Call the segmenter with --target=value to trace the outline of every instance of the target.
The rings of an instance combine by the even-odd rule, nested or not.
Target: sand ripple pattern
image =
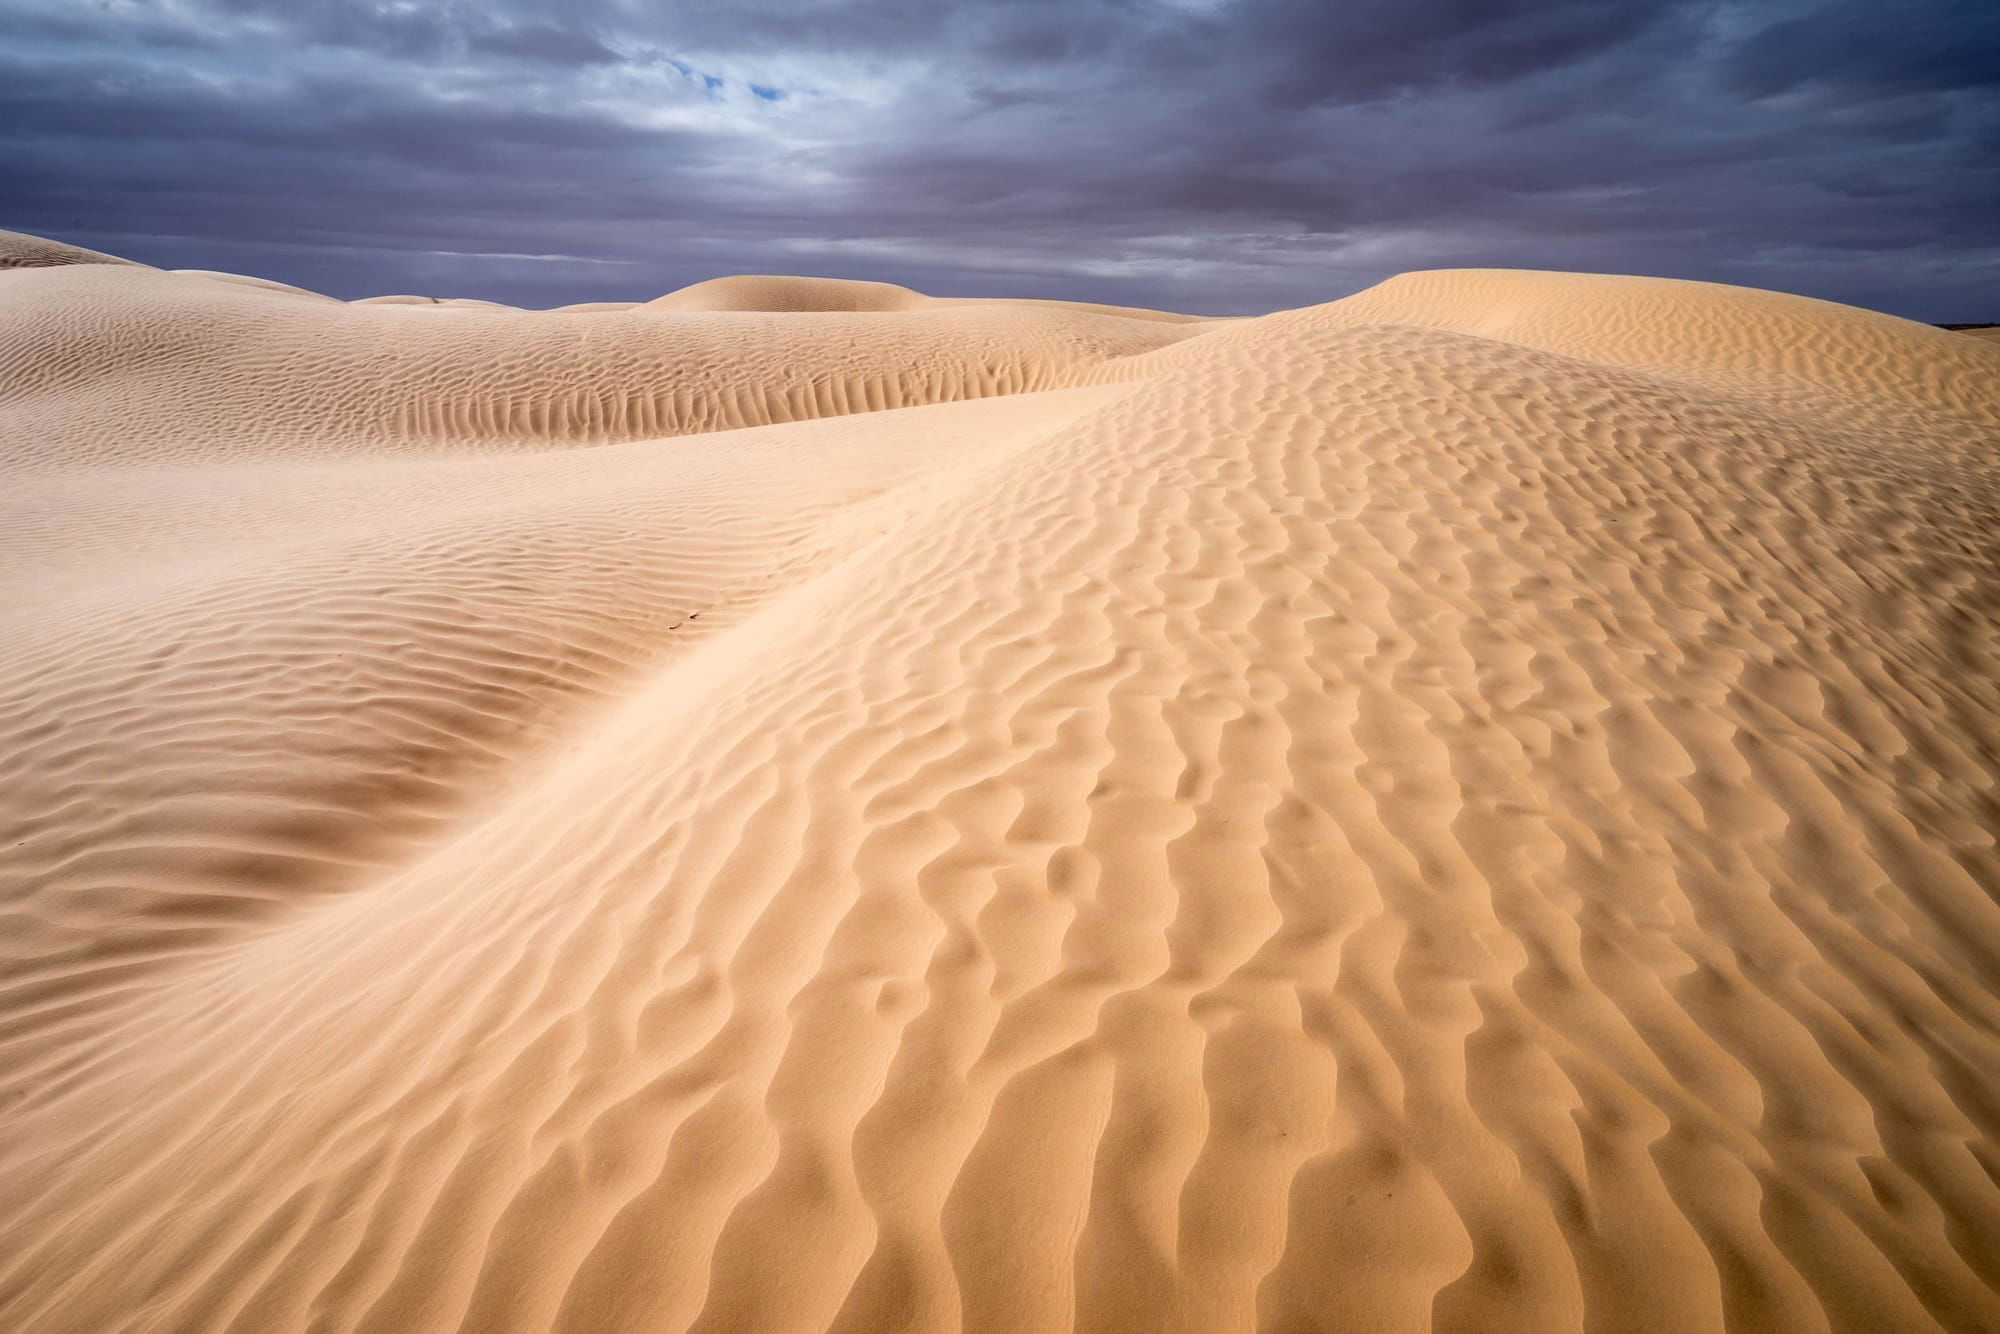
[[[218,304],[309,343],[352,307],[188,275],[80,264],[0,275],[34,299],[0,307],[0,417],[18,450],[0,521],[0,1325],[29,1330],[2000,1330],[2000,351],[1976,340],[1795,298],[1652,280],[1485,273],[1416,275],[1335,304],[1226,324],[782,288],[794,312],[720,310],[713,291],[652,313],[401,311],[408,361],[370,385],[218,338]],[[674,372],[672,432],[581,431],[566,378],[639,320],[721,379]],[[411,405],[420,364],[449,420],[462,385],[517,384],[479,431],[453,433]],[[774,416],[771,384],[838,364],[851,392]],[[595,381],[639,401],[652,368]],[[964,378],[991,355],[1030,372]]]

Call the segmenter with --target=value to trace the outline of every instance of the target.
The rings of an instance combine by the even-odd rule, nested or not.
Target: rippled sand
[[[1333,303],[1237,322],[1049,302],[945,302],[879,283],[729,278],[644,303],[537,312],[411,296],[350,304],[236,275],[163,272],[4,233],[0,275],[0,1326],[10,1330],[1708,1330],[2000,1330],[2000,344],[1797,297],[1663,280],[1499,271],[1412,274]]]

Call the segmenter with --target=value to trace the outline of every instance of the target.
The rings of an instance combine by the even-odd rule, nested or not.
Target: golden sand
[[[1415,273],[1332,304],[1232,322],[1052,302],[942,301],[884,284],[732,277],[651,301],[538,312],[412,296],[351,304],[235,275],[164,272],[9,233],[0,246],[0,1319],[7,1330],[1841,1330],[2000,1330],[2000,343],[1797,297],[1666,280],[1498,271]]]

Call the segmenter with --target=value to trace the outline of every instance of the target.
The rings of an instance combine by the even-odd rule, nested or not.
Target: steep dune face
[[[1213,325],[1003,303],[856,312],[362,310],[145,269],[0,274],[0,585],[0,1324],[48,1329],[1979,1329],[2000,1327],[2000,556],[2000,350],[1861,312],[1737,289],[1560,274],[1417,274],[1332,305]],[[659,416],[578,406],[648,399]]]

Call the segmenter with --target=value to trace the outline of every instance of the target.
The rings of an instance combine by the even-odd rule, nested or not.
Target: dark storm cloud
[[[1367,101],[1404,91],[1446,87],[1462,89],[1503,85],[1539,72],[1569,66],[1630,43],[1654,28],[1678,22],[1681,13],[1671,5],[1605,3],[1601,0],[1436,0],[1428,5],[1378,0],[1334,6],[1313,0],[1253,0],[1217,22],[1232,67],[1257,71],[1258,96],[1281,110]]]
[[[1846,95],[1875,96],[2000,87],[2000,9],[1990,5],[1836,4],[1819,6],[1770,24],[1731,51],[1726,68],[1739,90],[1758,98],[1803,87],[1836,90]]]
[[[1985,3],[1607,3],[1603,0],[1036,0],[958,5],[897,0],[752,0],[650,5],[628,0],[498,0],[481,6],[340,0],[110,0],[91,10],[60,0],[0,0],[0,222],[164,265],[245,270],[346,295],[421,289],[540,304],[651,294],[723,271],[809,271],[881,278],[962,293],[1053,294],[1235,312],[1325,300],[1402,269],[1447,265],[1518,265],[1658,273],[1787,288],[1931,318],[1990,318],[2000,299],[1994,160],[2000,149],[2000,21]]]

